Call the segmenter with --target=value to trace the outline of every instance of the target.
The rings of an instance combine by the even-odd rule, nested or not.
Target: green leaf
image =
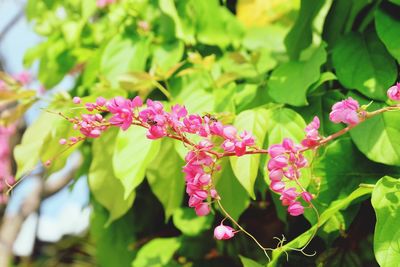
[[[382,10],[378,10],[375,14],[375,23],[377,34],[393,57],[400,63],[400,48],[397,44],[399,43],[400,39],[400,21],[396,18],[389,14],[388,14]]]
[[[214,180],[217,191],[221,198],[221,202],[226,211],[237,221],[243,212],[249,206],[250,202],[249,196],[247,192],[243,186],[239,183],[234,174],[230,165],[227,161],[221,162],[221,172],[217,174],[217,178]]]
[[[357,147],[359,149],[370,159],[374,161],[390,165],[400,165],[400,143],[398,138],[400,134],[400,112],[386,112],[375,116],[361,123],[350,132],[351,136]],[[374,102],[370,107],[371,111],[377,109],[383,106]]]
[[[260,159],[260,155],[245,155],[240,157],[230,157],[231,166],[236,177],[241,184],[247,191],[252,198],[255,198],[254,191],[254,184],[257,176]],[[240,113],[235,119],[234,125],[240,131],[246,130],[251,132],[255,136],[256,140],[256,145],[262,146],[265,136],[267,128],[268,121],[267,120],[267,111],[264,109],[255,109],[251,110],[247,110]]]
[[[54,126],[59,122],[60,118],[56,115],[45,112],[42,112],[36,121],[31,125],[27,129],[24,133],[21,143],[15,147],[14,151],[14,155],[17,165],[17,170],[16,177],[18,180],[22,176],[32,171],[39,162],[40,158],[40,153],[47,137],[52,131]]]
[[[347,89],[355,89],[367,96],[374,99],[381,100],[386,100],[386,89],[395,82],[397,75],[397,68],[394,60],[387,51],[374,32],[369,31],[362,35],[359,33],[352,33],[342,37],[334,47],[332,57],[334,67],[339,80]]]
[[[322,45],[316,49],[312,56],[307,61],[291,61],[282,64],[274,69],[268,82],[269,94],[277,103],[286,103],[295,106],[303,106],[308,104],[306,97],[308,88],[320,79],[320,68],[323,63],[325,63],[327,57],[324,45]]]
[[[108,226],[113,221],[119,218],[127,212],[132,205],[135,198],[135,194],[134,190],[127,198],[124,198],[124,188],[120,180],[115,175],[113,170],[112,161],[114,150],[114,146],[118,132],[116,128],[110,129],[103,133],[101,137],[94,140],[92,147],[92,154],[93,156],[88,175],[88,181],[91,192],[96,200],[109,211],[109,218],[107,222]]]
[[[136,258],[132,263],[132,267],[162,267],[166,266],[170,262],[172,258],[174,253],[178,250],[181,244],[180,239],[172,237],[174,238],[157,238],[152,240],[141,248],[138,253]]]
[[[187,1],[182,1],[177,3],[178,7],[177,9],[173,0],[166,0],[164,1],[160,1],[159,6],[162,12],[169,16],[174,21],[175,27],[175,36],[180,39],[184,40],[186,43],[193,44],[195,43],[195,27],[194,22],[192,17],[187,14],[187,6],[189,5]]]
[[[143,71],[149,54],[149,39],[143,38],[139,39],[138,37],[130,38],[125,38],[121,36],[117,35],[107,44],[104,50],[101,58],[100,67],[100,72],[109,80],[114,84],[116,84],[119,75],[132,71]]]
[[[377,183],[372,193],[371,203],[376,213],[377,220],[374,235],[374,250],[376,259],[381,267],[387,267],[398,266],[400,261],[400,230],[399,226],[400,218],[400,181],[391,177],[386,176],[377,182]]]
[[[170,139],[166,139],[162,141],[160,150],[156,158],[152,161],[147,170],[146,174],[151,190],[157,197],[164,207],[166,220],[170,217],[175,210],[180,206],[182,202],[185,184],[185,180],[182,171],[183,161],[175,150],[174,141]]]
[[[117,136],[114,150],[113,161],[114,172],[117,178],[121,180],[125,190],[124,197],[126,199],[130,196],[134,189],[143,181],[145,174],[145,170],[156,156],[160,147],[160,140],[151,140],[146,138],[146,129],[139,127],[132,126],[126,131],[120,130]]]
[[[391,2],[395,4],[400,5],[400,0],[388,0]]]
[[[369,162],[354,146],[350,138],[343,138],[330,143],[322,155],[314,162],[313,170],[315,177],[319,177],[321,181],[318,192],[318,197],[315,202],[316,202],[318,206],[327,207],[334,200],[341,199],[347,196],[361,183],[374,182],[388,172],[392,172],[392,174],[398,172],[395,168],[391,168],[378,164]]]
[[[343,199],[332,202],[330,206],[320,215],[320,221],[319,225],[321,226],[325,224],[334,214],[341,210],[346,208],[355,200],[361,197],[369,194],[372,192],[372,188],[366,188],[358,188],[345,198]],[[272,255],[272,261],[266,266],[277,266],[277,261],[284,251],[289,251],[293,248],[300,248],[304,246],[307,242],[313,235],[318,225],[313,225],[310,229],[286,244],[278,248],[273,250]]]
[[[105,267],[110,266],[129,266],[134,258],[135,254],[129,247],[135,242],[135,225],[132,225],[132,213],[127,214],[106,227],[105,225],[109,219],[109,214],[101,205],[94,201],[92,201],[93,209],[90,225],[90,238],[95,245],[90,249],[94,250],[97,266]]]
[[[240,255],[239,256],[239,257],[243,265],[243,267],[261,267],[265,265],[262,265],[251,259],[244,257]]]
[[[184,46],[183,42],[177,41],[176,42],[166,43],[161,44],[163,45],[156,46],[153,52],[152,62],[152,66],[159,68],[164,72],[165,72],[172,67],[182,59],[182,57],[184,50]]]
[[[312,42],[312,25],[314,20],[325,1],[319,0],[302,0],[300,9],[298,17],[294,25],[286,37],[284,41],[287,49],[287,52],[292,60],[298,60],[300,56],[301,51],[310,46]]]
[[[178,210],[177,208],[173,214],[173,222],[176,227],[185,235],[190,236],[197,236],[202,232],[211,228],[213,220],[213,216],[210,215],[206,216],[197,216],[195,212],[192,208],[183,207]]]

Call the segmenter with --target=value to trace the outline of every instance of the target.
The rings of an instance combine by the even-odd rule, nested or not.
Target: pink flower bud
[[[354,125],[358,124],[360,121],[358,114],[359,105],[357,101],[349,97],[348,99],[344,100],[333,105],[332,110],[329,116],[330,120],[335,123],[339,123],[342,122],[347,124]]]
[[[43,164],[47,167],[49,167],[51,165],[52,161],[50,160],[48,160]]]
[[[201,203],[195,206],[195,211],[198,217],[199,216],[205,216],[209,214],[210,212],[210,208],[208,203]]]
[[[226,226],[221,223],[221,224],[214,229],[214,237],[219,240],[225,240],[229,239],[233,237],[235,233],[234,234],[234,230],[232,227]]]
[[[267,166],[269,171],[273,170],[274,169],[279,169],[284,168],[286,167],[288,163],[288,159],[284,156],[278,156],[269,160],[268,164]]]
[[[67,143],[67,140],[63,138],[59,140],[59,144],[64,145]]]
[[[271,145],[268,149],[268,152],[271,158],[273,158],[280,155],[284,154],[286,151],[286,150],[282,145],[278,144],[273,144],[275,145]]]
[[[313,198],[313,196],[308,192],[303,192],[301,195],[304,200],[305,201],[309,203],[310,203]]]
[[[301,204],[301,203],[296,201],[289,205],[288,210],[289,214],[293,216],[298,216],[304,213],[304,208]]]
[[[236,138],[237,131],[235,127],[230,125],[223,127],[223,135],[226,139],[235,140]]]
[[[107,102],[105,98],[100,96],[100,98],[99,96],[96,100],[96,104],[99,106],[104,106],[106,103]]]
[[[389,88],[387,92],[387,97],[388,95],[389,99],[396,101],[400,101],[400,83],[397,83],[397,84]]]
[[[75,96],[73,99],[73,103],[76,104],[80,104],[81,102],[81,101],[80,97]]]
[[[270,187],[273,191],[278,192],[282,192],[285,187],[285,184],[282,182],[278,182],[272,181],[270,185]]]
[[[275,169],[271,171],[270,170],[269,177],[271,180],[272,181],[281,181],[283,176],[283,171],[280,169]]]

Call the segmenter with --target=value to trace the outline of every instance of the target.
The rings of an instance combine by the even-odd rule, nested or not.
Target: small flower
[[[76,104],[80,104],[81,102],[81,101],[80,97],[75,96],[73,99],[73,103]]]
[[[313,196],[308,192],[303,192],[301,195],[301,196],[304,200],[305,201],[308,203],[310,203],[313,198]]]
[[[205,202],[201,203],[195,206],[195,211],[197,216],[205,216],[209,214],[210,212],[210,208],[208,203],[203,203]]]
[[[387,97],[388,95],[389,99],[396,101],[400,101],[400,83],[395,83],[397,84],[389,88],[387,92]]]
[[[59,140],[59,144],[64,145],[67,143],[67,140],[63,138]]]
[[[351,125],[355,125],[359,123],[360,119],[358,115],[359,103],[355,100],[350,97],[347,99],[339,102],[333,105],[332,110],[329,116],[330,120],[335,123],[339,123],[342,122]]]
[[[304,213],[304,208],[301,204],[301,203],[296,201],[296,202],[291,203],[288,208],[288,211],[290,215],[294,216],[298,216]]]
[[[231,227],[223,225],[221,221],[221,224],[214,229],[214,237],[219,240],[226,240],[232,238],[235,234],[234,229]]]

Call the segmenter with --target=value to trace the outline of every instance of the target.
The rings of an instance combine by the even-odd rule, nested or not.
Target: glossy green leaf
[[[217,174],[217,178],[215,182],[216,189],[221,198],[221,202],[225,210],[236,220],[238,220],[240,216],[249,205],[250,203],[250,199],[248,193],[242,185],[236,178],[230,165],[226,160],[220,164],[222,168],[221,172]]]
[[[319,0],[302,0],[300,9],[298,17],[294,25],[288,34],[285,39],[285,44],[287,51],[289,55],[292,60],[298,60],[300,56],[301,51],[310,46],[312,42],[312,25],[314,20],[325,1]]]
[[[385,47],[380,41],[374,32],[368,31],[363,35],[359,33],[352,33],[342,37],[333,50],[332,58],[334,67],[336,70],[336,74],[341,84],[350,89],[354,89],[369,97],[379,100],[386,100],[386,90],[395,82],[397,75],[397,68],[394,60],[387,51]]]
[[[261,267],[265,265],[262,265],[251,259],[244,257],[240,255],[239,256],[239,257],[243,265],[243,267]]]
[[[151,190],[157,197],[164,207],[166,219],[167,220],[177,208],[181,205],[184,193],[185,181],[182,169],[184,162],[175,150],[175,148],[173,140],[166,139],[162,141],[160,150],[155,158],[150,164],[147,170],[146,174]]]
[[[252,198],[255,198],[254,191],[254,184],[257,176],[260,159],[260,155],[246,155],[239,157],[230,157],[230,162],[234,173],[236,177],[240,183],[247,191]],[[268,122],[267,117],[267,111],[264,109],[255,109],[251,110],[247,110],[240,113],[235,119],[234,125],[240,131],[246,130],[251,132],[255,136],[256,140],[256,145],[261,146],[263,143],[265,136]]]
[[[372,194],[371,202],[376,214],[377,221],[376,222],[374,240],[374,250],[376,259],[381,267],[388,267],[397,266],[400,262],[400,230],[399,226],[400,218],[400,180],[387,176],[386,176],[377,182]]]
[[[120,130],[117,136],[114,150],[114,154],[112,159],[113,163],[114,172],[117,178],[121,180],[125,190],[124,197],[126,199],[131,195],[133,191],[144,179],[146,170],[149,165],[157,155],[160,147],[160,140],[151,140],[146,138],[146,129],[139,127],[131,127],[126,131]]]
[[[345,198],[340,200],[334,201],[330,204],[330,206],[320,214],[320,221],[319,225],[321,226],[327,222],[331,217],[333,215],[337,212],[348,207],[353,201],[361,197],[371,194],[373,188],[362,188],[358,188]],[[267,266],[277,266],[277,262],[279,258],[283,253],[285,251],[289,251],[293,248],[300,248],[304,246],[307,242],[313,235],[318,225],[313,225],[310,229],[284,245],[278,249],[274,249],[272,253],[272,261],[267,264]]]
[[[149,54],[148,48],[149,40],[144,38],[140,39],[136,38],[127,38],[116,35],[105,47],[101,58],[100,67],[100,72],[109,80],[114,84],[116,84],[119,75],[132,71],[143,71]]]
[[[171,238],[157,238],[152,240],[143,246],[139,251],[135,259],[132,263],[132,267],[162,267],[166,266],[170,262],[172,258],[174,253],[178,250],[181,244],[178,238],[173,237]]]
[[[194,236],[198,235],[202,232],[207,230],[211,228],[213,220],[213,215],[201,216],[197,216],[193,208],[183,207],[175,210],[173,214],[173,222],[176,227],[185,235],[190,236]]]
[[[106,225],[109,220],[109,213],[101,205],[96,202],[92,201],[93,209],[90,224],[90,240],[96,244],[93,248],[93,256],[95,256],[97,265],[102,267],[111,266],[129,266],[134,258],[135,254],[134,252],[130,250],[129,246],[136,241],[135,234],[135,227],[132,223],[132,214],[129,213],[107,226]]]
[[[22,176],[34,170],[35,166],[39,165],[40,157],[40,153],[47,137],[53,129],[54,125],[57,125],[60,119],[57,115],[48,113],[46,112],[42,112],[37,120],[31,125],[27,129],[24,133],[21,143],[15,147],[14,151],[14,155],[17,165],[17,170],[16,177],[18,180]]]
[[[375,22],[377,34],[393,57],[397,59],[398,62],[400,62],[400,48],[397,44],[400,40],[400,22],[398,18],[396,18],[382,10],[377,10],[375,17]]]
[[[103,133],[101,137],[94,140],[92,147],[92,152],[93,158],[90,167],[88,177],[88,181],[90,189],[95,199],[109,211],[109,217],[107,223],[108,224],[124,215],[132,205],[135,198],[135,191],[131,192],[127,198],[124,198],[125,191],[122,183],[120,179],[118,179],[114,173],[112,162],[114,151],[114,146],[118,132],[118,129],[110,129]]]
[[[302,106],[308,104],[306,96],[308,88],[320,79],[320,70],[321,66],[326,60],[326,51],[323,45],[316,49],[312,56],[307,61],[290,61],[282,64],[275,68],[268,82],[268,92],[275,101],[279,103],[286,103],[295,106]]]
[[[400,134],[400,113],[396,111],[397,112],[387,112],[375,116],[367,120],[359,125],[350,132],[351,136],[357,147],[360,150],[370,159],[374,161],[390,165],[400,165],[400,143],[398,138]],[[382,105],[373,103],[370,107],[371,111],[382,107]]]

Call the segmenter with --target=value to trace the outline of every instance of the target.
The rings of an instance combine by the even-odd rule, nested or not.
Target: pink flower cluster
[[[335,123],[339,123],[342,122],[349,125],[355,125],[359,123],[360,122],[359,111],[360,107],[358,102],[352,98],[350,96],[349,98],[334,104],[332,108],[332,110],[329,116],[330,120]]]
[[[400,83],[395,83],[397,84],[389,88],[387,92],[387,97],[388,95],[389,99],[396,101],[400,101]]]
[[[9,187],[15,183],[15,179],[12,175],[11,164],[11,157],[10,140],[11,136],[15,133],[16,129],[16,125],[12,125],[7,127],[0,126],[0,205],[7,203],[9,197],[5,194]]]
[[[297,183],[300,176],[300,169],[306,167],[308,163],[301,151],[303,147],[299,145],[295,145],[291,139],[285,138],[281,144],[276,144],[269,146],[268,151],[270,158],[267,167],[269,171],[269,177],[271,181],[270,186],[271,190],[281,195],[280,196],[280,200],[282,201],[282,205],[287,206],[289,214],[293,216],[297,216],[304,213],[304,208],[300,201],[298,201],[299,197],[303,198],[303,201],[310,202],[312,198],[312,195],[305,191],[299,193],[295,187],[287,187],[286,182],[291,180]]]
[[[14,76],[15,80],[16,80],[20,83],[25,86],[30,84],[33,80],[33,76],[32,75],[29,71],[23,71],[15,75]]]
[[[205,152],[213,147],[213,145],[209,140],[204,140],[199,143],[199,150],[189,151],[185,158],[186,165],[182,168],[185,174],[186,186],[186,191],[189,196],[188,207],[193,207],[198,216],[204,216],[209,214],[210,210],[210,206],[207,200],[209,197],[214,198],[218,198],[218,194],[212,185],[211,178],[211,173],[214,168],[215,160],[210,155]]]
[[[210,155],[217,153],[213,149],[219,149],[237,156],[244,155],[248,147],[254,146],[256,140],[249,132],[244,131],[239,134],[236,128],[230,125],[224,125],[210,115],[202,116],[195,114],[189,114],[184,106],[178,105],[172,106],[170,112],[165,111],[162,102],[147,99],[146,106],[143,106],[143,100],[138,96],[132,99],[128,99],[118,96],[108,101],[101,97],[97,98],[96,103],[85,103],[87,111],[96,113],[84,114],[79,118],[68,119],[85,137],[96,138],[111,125],[126,130],[134,124],[147,128],[146,136],[150,139],[158,139],[169,135],[182,140],[187,140],[192,148],[185,157],[186,164],[183,169],[186,182],[186,191],[189,196],[189,206],[194,208],[197,215],[204,216],[210,212],[209,200],[219,197],[212,184],[211,177],[213,171],[217,170],[220,166],[215,166],[215,159]],[[186,139],[186,134],[194,134],[205,138],[195,145]],[[108,120],[94,111],[111,113],[112,117]],[[75,96],[72,101],[76,104],[81,104],[81,99]],[[59,144],[68,144],[67,139],[61,139]],[[69,144],[73,144],[77,138],[73,137]],[[212,137],[216,144],[211,141]]]

